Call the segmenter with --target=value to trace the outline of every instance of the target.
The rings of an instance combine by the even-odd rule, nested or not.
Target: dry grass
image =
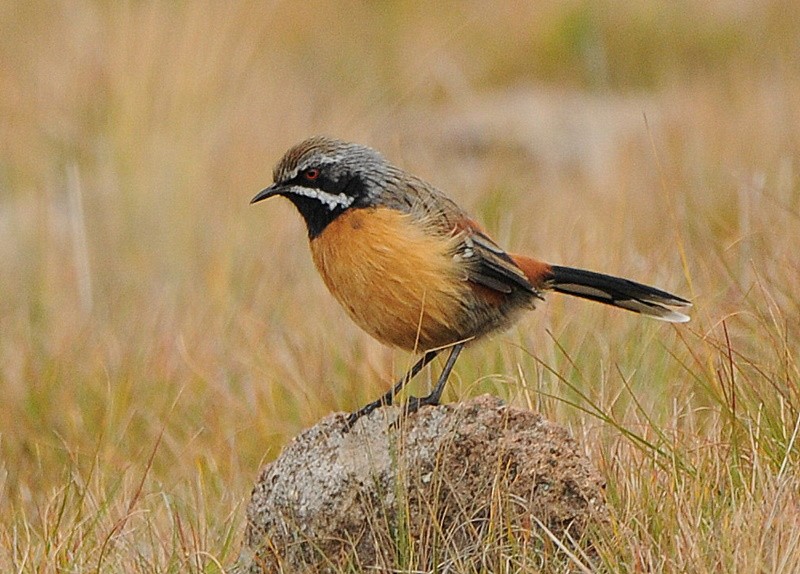
[[[235,560],[246,498],[259,466],[300,430],[332,410],[351,409],[378,393],[411,359],[370,341],[346,321],[312,270],[299,218],[281,202],[250,208],[246,202],[271,179],[271,166],[289,144],[315,132],[366,142],[451,192],[510,247],[557,262],[628,275],[694,298],[694,322],[677,328],[555,297],[513,331],[472,349],[459,364],[449,400],[487,390],[532,407],[570,427],[607,478],[614,529],[599,536],[600,570],[631,572],[794,572],[800,570],[798,478],[800,274],[800,42],[797,4],[790,1],[689,3],[536,2],[530,6],[442,3],[193,3],[54,1],[0,5],[0,540],[2,572],[220,572]],[[497,109],[514,118],[514,106],[491,104],[511,92],[529,94],[543,115],[502,124]],[[495,130],[458,133],[476,117]]]

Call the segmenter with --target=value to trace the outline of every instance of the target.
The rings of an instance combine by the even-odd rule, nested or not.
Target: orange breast
[[[351,209],[333,221],[310,243],[313,260],[328,288],[358,325],[381,342],[408,350],[422,351],[456,342],[461,338],[458,327],[462,310],[469,302],[472,293],[453,255],[453,249],[457,240],[426,232],[426,227],[400,211],[383,208]]]

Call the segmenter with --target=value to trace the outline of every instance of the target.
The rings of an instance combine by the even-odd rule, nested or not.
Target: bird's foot
[[[435,406],[439,405],[439,397],[432,394],[424,397],[416,397],[412,396],[401,406],[401,414],[394,420],[390,426],[396,429],[399,425],[401,420],[417,412],[422,406]]]
[[[439,404],[439,397],[433,394],[423,397],[409,397],[407,401],[401,407],[401,415],[393,422],[391,426],[396,428],[401,418],[414,414],[423,406],[435,406]],[[386,402],[385,397],[366,405],[360,409],[348,415],[345,424],[345,432],[348,432],[361,417],[367,416],[380,407],[391,405],[391,402]]]
[[[387,402],[383,396],[382,398],[368,404],[356,411],[348,415],[345,424],[345,432],[348,432],[359,419],[363,416],[367,416],[378,408],[391,404],[391,402]]]

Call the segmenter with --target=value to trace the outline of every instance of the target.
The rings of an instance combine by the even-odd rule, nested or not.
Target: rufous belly
[[[456,239],[431,233],[426,227],[403,212],[384,208],[351,209],[334,220],[310,244],[313,259],[326,285],[356,324],[381,342],[408,350],[423,351],[455,343],[463,337],[462,314],[466,312],[473,294],[453,256]]]

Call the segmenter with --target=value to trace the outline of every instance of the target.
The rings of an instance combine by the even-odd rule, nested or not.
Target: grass
[[[248,199],[271,180],[271,166],[291,143],[319,132],[376,145],[391,158],[449,191],[509,247],[552,261],[615,273],[662,286],[696,301],[691,324],[672,327],[555,296],[516,328],[464,353],[446,400],[488,391],[536,409],[570,429],[606,478],[613,527],[597,540],[601,572],[793,572],[800,569],[798,478],[800,274],[800,125],[797,8],[793,2],[679,4],[666,10],[658,3],[539,2],[524,10],[509,3],[485,13],[477,4],[361,3],[98,3],[94,2],[6,2],[0,9],[0,500],[0,569],[9,572],[222,572],[236,559],[248,494],[259,468],[296,434],[333,410],[351,409],[377,395],[412,359],[372,342],[346,321],[312,269],[300,220],[285,203],[247,206]],[[445,127],[492,109],[491,97],[515,90],[557,96],[533,125],[570,127],[517,139],[477,134],[472,146]],[[580,111],[600,109],[609,142],[590,139]],[[638,118],[620,132],[622,114]],[[540,140],[543,156],[524,146]],[[586,168],[598,156],[602,172]]]

